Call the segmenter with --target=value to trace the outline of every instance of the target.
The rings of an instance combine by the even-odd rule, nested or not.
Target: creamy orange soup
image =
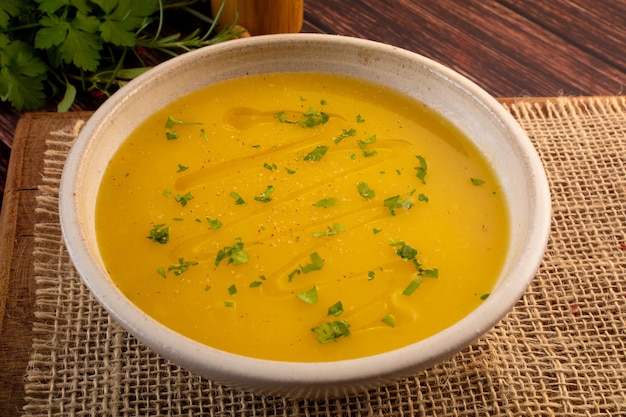
[[[212,347],[252,357],[294,361],[332,361],[372,355],[420,341],[461,319],[487,298],[503,265],[508,239],[507,207],[497,179],[479,152],[457,129],[424,105],[376,85],[338,76],[313,73],[288,73],[245,77],[215,85],[180,99],[157,112],[132,133],[112,159],[100,187],[96,215],[99,246],[108,271],[123,293],[145,312],[173,330]]]

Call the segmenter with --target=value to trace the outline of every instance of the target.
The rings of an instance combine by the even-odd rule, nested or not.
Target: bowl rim
[[[276,384],[291,388],[357,383],[399,375],[408,375],[414,371],[426,368],[466,347],[495,325],[506,315],[527,289],[542,261],[549,235],[551,206],[548,182],[541,160],[526,133],[508,111],[494,98],[472,81],[453,70],[424,56],[393,46],[374,41],[335,35],[298,33],[300,34],[266,35],[234,40],[189,52],[160,64],[130,82],[100,106],[83,127],[71,150],[64,168],[59,193],[60,224],[70,257],[83,281],[106,310],[130,333],[153,350],[184,367],[216,380],[236,381],[240,380],[249,385]],[[537,216],[533,217],[533,229],[527,240],[532,244],[525,248],[525,257],[532,262],[514,266],[514,271],[519,276],[496,289],[498,297],[490,297],[468,315],[452,326],[426,339],[395,350],[362,358],[325,362],[291,362],[252,358],[216,349],[181,335],[149,317],[125,297],[110,280],[100,274],[99,268],[91,258],[78,222],[74,216],[78,209],[74,195],[80,179],[82,156],[89,151],[89,139],[101,126],[120,103],[129,99],[128,94],[156,77],[190,64],[200,57],[262,45],[279,45],[295,41],[322,44],[338,43],[344,46],[369,49],[417,61],[465,91],[484,107],[518,139],[518,144],[532,171],[533,203]]]

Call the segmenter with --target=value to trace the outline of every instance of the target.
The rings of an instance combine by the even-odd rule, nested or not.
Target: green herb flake
[[[233,191],[228,195],[232,198],[235,199],[235,204],[240,205],[245,205],[247,204],[245,201],[237,192]]]
[[[414,168],[417,172],[416,173],[417,178],[423,183],[421,184],[426,184],[425,179],[425,177],[427,173],[427,169],[428,169],[426,161],[423,156],[419,155],[415,155],[419,162],[419,165]]]
[[[329,119],[329,115],[323,112],[314,109],[310,109],[298,120],[297,124],[305,128],[310,128],[327,123]]]
[[[421,279],[417,278],[411,281],[407,287],[403,290],[402,294],[406,296],[411,296],[419,287],[423,282]]]
[[[270,164],[268,163],[264,163],[263,166],[266,169],[272,171],[277,169],[277,165],[274,163]]]
[[[202,136],[204,140],[204,141],[208,142],[209,140],[208,136],[205,129],[203,128],[201,128],[200,131]]]
[[[335,223],[331,226],[333,227],[327,226],[327,230],[323,232],[316,232],[312,233],[313,237],[318,238],[328,236],[333,236],[344,231],[345,231],[345,227],[338,223]]]
[[[412,207],[411,201],[407,199],[402,199],[399,195],[395,195],[397,196],[390,197],[384,200],[383,203],[384,207],[388,207],[390,215],[395,216],[396,214],[396,209],[404,208],[409,209]]]
[[[424,269],[418,268],[418,274],[423,277],[430,278],[435,278],[435,279],[439,278],[439,273],[437,268],[431,269]]]
[[[486,293],[480,296],[480,300],[484,300],[483,301],[487,299],[490,295],[490,293]]]
[[[321,101],[320,99],[320,104],[323,105],[327,105],[327,100],[323,99]]]
[[[355,119],[356,121],[356,123],[364,123],[365,121],[365,119],[359,114],[357,114]]]
[[[367,184],[363,182],[359,182],[357,185],[357,189],[359,193],[363,198],[367,199],[371,199],[375,197],[375,191],[370,188]]]
[[[147,237],[149,239],[157,243],[164,244],[168,243],[169,239],[169,228],[164,224],[156,224],[152,229]]]
[[[374,271],[368,271],[367,275],[368,279],[368,281],[370,281],[374,279],[376,274],[375,273]]]
[[[296,171],[288,168],[286,167],[284,168],[285,172],[289,175],[292,175],[296,173]]]
[[[176,172],[178,173],[183,172],[189,169],[189,167],[187,166],[181,165],[183,164],[178,164],[178,170]]]
[[[429,202],[429,198],[425,195],[422,193],[421,192],[418,196],[418,201],[424,202],[427,203]]]
[[[271,185],[269,185],[264,192],[259,195],[253,198],[257,201],[266,203],[271,201],[271,195],[274,191],[274,187]]]
[[[188,192],[182,196],[178,195],[175,195],[174,198],[175,201],[181,204],[182,207],[185,207],[189,201],[193,199],[194,198],[190,192]]]
[[[168,197],[170,196],[172,192],[168,189],[164,189],[162,193],[163,196]]]
[[[235,295],[237,292],[237,288],[235,284],[232,284],[232,285],[228,287],[228,294],[231,295]]]
[[[211,289],[211,286],[207,284],[206,286],[205,284],[204,291],[207,292]]]
[[[292,282],[293,278],[297,275],[301,274],[302,273],[300,269],[296,269],[292,271],[291,271],[288,276],[288,282]]]
[[[390,313],[386,315],[381,319],[382,322],[390,327],[395,327],[395,317],[391,314]]]
[[[382,232],[382,229],[378,228],[373,228],[372,231],[374,234],[378,234],[378,233]]]
[[[314,286],[312,288],[306,291],[295,294],[297,298],[309,304],[316,304],[318,300],[318,295],[317,288],[318,287]]]
[[[177,132],[173,131],[166,131],[166,139],[169,140],[173,140],[178,139],[179,136]]]
[[[235,239],[235,244],[231,246],[227,246],[219,250],[216,256],[215,261],[215,266],[218,267],[222,260],[228,259],[228,264],[236,265],[243,264],[248,262],[248,257],[247,253],[243,250],[244,244],[240,237]]]
[[[341,315],[344,311],[343,305],[341,301],[339,301],[334,304],[328,308],[327,313],[328,316],[337,316]]]
[[[162,278],[166,278],[166,272],[164,268],[165,267],[158,267],[156,271]]]
[[[259,279],[262,281],[265,281],[267,279],[265,275],[259,275]]]
[[[310,256],[311,263],[304,266],[301,266],[300,269],[304,274],[309,273],[317,270],[321,270],[323,266],[323,261],[321,257],[317,252],[312,252]]]
[[[219,230],[223,225],[221,221],[217,219],[213,219],[208,217],[206,217],[206,219],[209,224],[211,229],[214,230]]]
[[[177,276],[181,275],[182,273],[187,272],[190,266],[194,266],[198,264],[198,262],[192,261],[184,261],[184,257],[183,259],[182,257],[178,259],[179,264],[175,265],[170,265],[167,270],[168,272],[172,272]]]
[[[249,284],[249,288],[256,288],[260,287],[263,283],[262,281],[253,281]]]
[[[326,198],[318,201],[313,204],[313,206],[324,208],[327,208],[336,206],[337,202],[338,201],[334,198],[330,197],[331,198]]]
[[[327,343],[335,341],[341,337],[346,337],[350,336],[349,325],[346,321],[342,320],[334,320],[336,321],[322,323],[320,326],[315,327],[311,329],[317,336],[318,342],[323,343]]]
[[[312,161],[320,161],[328,151],[329,147],[324,145],[319,145],[305,156],[303,160]]]
[[[235,307],[235,303],[232,301],[224,301],[224,303],[223,303],[225,307],[230,308],[231,308]]]
[[[475,186],[479,186],[484,184],[485,182],[484,180],[476,178],[471,178],[471,183]]]
[[[348,130],[347,129],[343,129],[342,133],[333,139],[334,144],[338,144],[344,139],[348,137],[355,136],[356,134],[356,130],[352,128]]]

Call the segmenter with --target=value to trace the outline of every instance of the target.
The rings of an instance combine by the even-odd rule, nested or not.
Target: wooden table
[[[623,95],[626,82],[626,56],[623,52],[626,41],[626,1],[558,0],[547,2],[530,2],[523,0],[446,0],[436,1],[396,0],[392,2],[381,0],[305,0],[305,23],[302,32],[322,32],[367,38],[399,46],[427,56],[445,64],[470,78],[496,97],[579,95]],[[18,415],[23,403],[23,374],[29,357],[32,333],[34,286],[31,256],[33,241],[33,212],[35,191],[40,177],[43,143],[31,139],[12,144],[19,114],[3,103],[0,107],[0,192],[4,193],[4,182],[8,172],[5,201],[0,220],[0,416]],[[27,115],[29,129],[50,129],[49,121],[45,114]],[[72,110],[94,110],[100,104],[89,97],[79,97]],[[61,117],[87,117],[86,113],[70,113]],[[12,165],[8,166],[9,154],[13,146]],[[21,132],[22,137],[29,138],[29,132]]]

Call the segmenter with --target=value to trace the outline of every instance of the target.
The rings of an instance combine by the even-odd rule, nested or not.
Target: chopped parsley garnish
[[[374,143],[376,140],[376,135],[374,135],[364,140],[359,140],[358,139],[357,144],[359,147],[363,152],[363,156],[365,157],[369,157],[373,156],[377,154],[377,150],[367,150],[367,146]]]
[[[249,284],[249,288],[256,288],[261,286],[262,285],[262,281],[253,281]]]
[[[359,114],[357,114],[355,120],[356,118],[356,123],[364,123],[365,121],[365,119]]]
[[[178,173],[183,172],[189,169],[190,168],[181,164],[178,164],[178,170],[176,172]]]
[[[307,128],[311,128],[316,126],[325,124],[329,119],[329,115],[323,112],[314,109],[310,109],[296,122],[301,126]]]
[[[422,193],[421,192],[418,196],[418,200],[422,202],[428,203],[429,202],[429,198],[425,195]]]
[[[425,177],[427,173],[427,164],[425,159],[420,155],[415,155],[419,162],[419,165],[414,168],[417,172],[416,173],[417,178],[424,184],[426,183],[425,181]]]
[[[490,296],[490,293],[486,293],[482,295],[481,294],[480,299],[484,301],[485,300]]]
[[[207,143],[209,140],[208,136],[205,129],[203,128],[201,128],[200,131],[203,138]]]
[[[383,230],[379,228],[373,228],[372,230],[374,234],[377,234],[381,232]]]
[[[180,120],[170,116],[167,119],[165,126],[166,129],[170,129],[174,127],[176,125],[195,124],[199,125],[203,123],[199,122],[188,122]]]
[[[375,191],[370,188],[367,184],[363,182],[359,182],[357,185],[357,189],[359,193],[363,198],[367,199],[371,199],[375,197]]]
[[[168,197],[170,196],[172,192],[168,189],[164,189],[162,193],[163,196]]]
[[[166,244],[169,240],[169,228],[164,224],[156,224],[152,229],[147,237],[149,239],[155,242],[162,244]]]
[[[228,264],[239,265],[248,262],[248,257],[247,253],[243,250],[244,244],[240,237],[235,239],[235,244],[231,246],[227,246],[219,250],[216,256],[215,261],[215,265],[216,267],[220,264],[222,260],[228,258]]]
[[[346,337],[350,336],[349,325],[346,321],[342,320],[336,320],[334,321],[326,322],[317,327],[311,329],[317,336],[318,342],[323,343],[327,343],[335,341],[342,336]]]
[[[158,274],[164,278],[166,278],[166,273],[164,268],[162,267],[158,267],[160,268],[156,268],[158,269],[156,270]]]
[[[303,272],[299,269],[294,269],[296,270],[291,271],[288,276],[288,282],[292,282],[293,278],[297,275],[301,274]]]
[[[337,200],[334,198],[330,197],[318,201],[313,204],[314,206],[319,207],[326,208],[335,206],[337,204]]]
[[[272,171],[277,169],[277,165],[274,163],[270,164],[268,163],[264,163],[263,166],[266,169]]]
[[[314,253],[310,254],[311,263],[304,266],[301,266],[300,269],[305,274],[313,271],[320,270],[322,269],[323,265],[323,261],[321,257],[317,252],[312,252]]]
[[[390,313],[386,315],[381,319],[382,322],[390,327],[395,327],[395,317],[391,314]]]
[[[328,151],[329,147],[324,145],[319,145],[305,156],[303,160],[314,161],[319,161],[323,158],[327,151]]]
[[[166,131],[166,136],[167,140],[174,140],[178,138],[179,136],[177,132],[173,131]]]
[[[375,272],[373,271],[368,271],[367,277],[368,275],[368,281],[370,281],[374,279],[375,277]]]
[[[404,208],[409,209],[413,206],[410,200],[406,200],[402,199],[399,195],[395,195],[397,196],[390,197],[384,200],[383,205],[389,209],[390,215],[395,216],[396,214],[396,209]]]
[[[341,315],[344,311],[342,302],[340,300],[328,308],[327,315],[330,316],[337,316]]]
[[[211,229],[214,230],[219,230],[223,225],[221,221],[217,219],[213,219],[208,217],[206,217],[206,219],[209,224]]]
[[[178,276],[185,272],[189,269],[190,266],[194,266],[198,264],[198,262],[192,261],[184,261],[184,257],[183,259],[182,257],[178,259],[179,264],[175,265],[170,265],[167,270],[168,272],[173,271],[174,275]]]
[[[420,276],[430,278],[438,278],[438,268],[430,269],[424,269],[421,264],[416,257],[418,253],[418,251],[402,241],[397,241],[390,239],[391,243],[389,244],[394,247],[398,247],[395,251],[396,255],[400,256],[405,262],[409,262],[409,261],[413,263]]]
[[[312,235],[317,238],[327,236],[333,236],[339,233],[344,231],[345,229],[342,225],[338,223],[335,223],[331,226],[333,227],[327,226],[327,230],[323,232],[314,232]]]
[[[274,187],[271,185],[269,185],[264,192],[259,195],[253,198],[257,201],[266,203],[271,201],[271,195],[274,191]]]
[[[237,192],[233,191],[228,195],[232,198],[235,199],[235,204],[240,205],[245,205],[247,204],[245,201]]]
[[[471,178],[471,181],[474,186],[478,186],[484,184],[485,182],[484,180],[476,178]]]
[[[318,300],[317,286],[313,286],[311,289],[303,292],[297,293],[296,296],[299,299],[309,304],[316,304]]]
[[[175,195],[174,197],[175,201],[181,204],[181,206],[185,207],[187,205],[188,201],[192,200],[194,198],[191,193],[192,192],[188,192],[182,196],[178,195]]]
[[[229,295],[235,295],[237,293],[237,289],[235,284],[232,284],[232,285],[228,287],[228,291]]]
[[[235,303],[232,301],[224,301],[224,303],[223,303],[225,307],[230,308],[235,307]]]
[[[343,139],[356,135],[356,130],[352,128],[348,130],[344,129],[341,134],[334,138],[333,140],[335,144],[339,144]]]
[[[321,101],[320,99],[320,104],[322,105],[326,105],[327,103],[328,102],[324,99],[322,99]]]
[[[290,175],[292,175],[296,173],[296,171],[288,168],[286,167],[284,168],[286,173]]]
[[[423,282],[421,279],[415,277],[403,291],[402,294],[406,296],[411,296],[419,287]]]

